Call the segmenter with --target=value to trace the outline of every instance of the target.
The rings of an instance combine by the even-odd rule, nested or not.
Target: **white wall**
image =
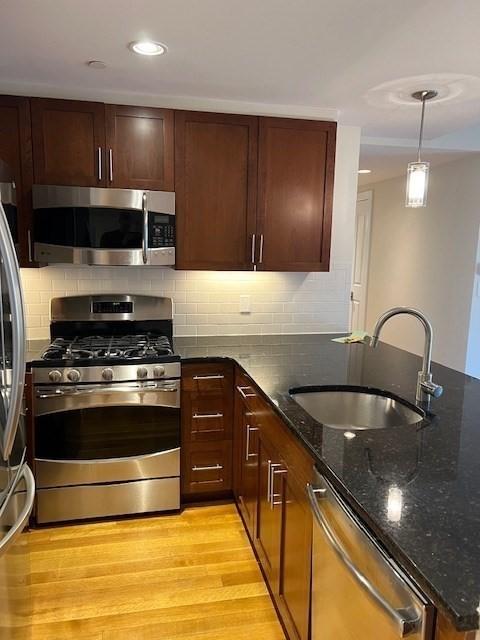
[[[425,312],[434,327],[434,339],[433,356],[436,361],[462,371],[466,370],[475,268],[477,261],[477,249],[480,221],[480,155],[474,155],[432,168],[431,172],[427,208],[408,209],[404,206],[405,180],[403,176],[368,186],[373,190],[372,232],[367,307],[367,329],[371,330],[379,315],[390,307],[403,305],[416,307]],[[413,318],[398,317],[390,321],[383,330],[382,339],[392,344],[420,354],[423,349],[423,329]]]
[[[337,132],[337,151],[335,175],[331,261],[331,270],[327,273],[276,273],[175,271],[170,269],[137,267],[87,267],[53,266],[37,269],[21,269],[26,303],[28,339],[46,338],[49,334],[49,310],[51,297],[101,292],[140,293],[171,296],[175,303],[175,335],[215,335],[335,332],[348,330],[349,301],[360,134],[359,127],[339,126]],[[239,297],[243,293],[251,296],[252,310],[249,314],[239,313]]]

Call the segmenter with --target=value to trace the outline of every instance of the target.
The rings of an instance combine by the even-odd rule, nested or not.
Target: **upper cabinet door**
[[[108,185],[113,187],[170,191],[174,191],[174,111],[166,109],[129,106],[106,105],[107,159],[107,175]]]
[[[258,118],[247,116],[186,112],[175,112],[175,183],[177,214],[177,269],[243,270],[252,268],[252,238],[255,228]]]
[[[34,266],[31,247],[31,218],[32,214],[31,197],[32,175],[32,149],[29,98],[10,96],[0,96],[0,159],[7,164],[11,171],[16,185],[16,214],[12,232],[17,249],[20,266]]]
[[[34,182],[39,184],[86,186],[102,186],[106,185],[105,174],[105,106],[99,103],[37,98],[32,98],[31,102],[34,172]]]
[[[261,118],[259,140],[259,183],[258,198],[259,238],[257,244],[257,260],[259,269],[275,271],[328,271],[329,267],[336,136],[336,123],[274,118]]]

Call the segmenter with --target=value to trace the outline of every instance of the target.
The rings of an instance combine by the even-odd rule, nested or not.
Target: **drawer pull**
[[[197,472],[202,471],[208,471],[221,470],[223,469],[223,465],[221,465],[217,463],[218,464],[207,466],[200,466],[194,465],[191,470]]]
[[[254,393],[245,393],[245,389],[246,390],[250,389],[250,387],[245,387],[237,386],[237,389],[241,396],[245,399],[249,397],[256,397],[256,394]]]
[[[205,414],[200,414],[194,413],[192,417],[194,419],[210,419],[223,418],[223,413]]]
[[[194,381],[195,380],[207,380],[224,379],[225,376],[221,374],[214,374],[210,375],[199,375],[193,376]]]
[[[245,459],[247,463],[251,457],[257,457],[257,453],[250,453],[250,433],[253,432],[258,431],[258,427],[253,427],[247,424],[246,429],[246,446]]]

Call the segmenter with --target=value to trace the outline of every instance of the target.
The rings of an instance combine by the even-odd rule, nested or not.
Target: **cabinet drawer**
[[[182,451],[183,463],[181,473],[183,494],[194,494],[222,492],[231,490],[232,446],[231,441],[221,441],[210,443],[190,443],[184,446]]]
[[[229,363],[206,363],[201,365],[193,364],[184,366],[182,370],[182,436],[183,442],[201,442],[231,439],[233,412],[233,366]]]
[[[259,397],[256,388],[247,376],[237,370],[235,376],[235,393],[239,395],[243,402],[250,411],[254,411],[258,406],[258,401]]]
[[[215,392],[221,394],[225,392],[231,392],[231,388],[233,380],[233,364],[229,363],[222,363],[208,362],[200,364],[184,364],[182,367],[182,384],[184,392],[209,393]]]

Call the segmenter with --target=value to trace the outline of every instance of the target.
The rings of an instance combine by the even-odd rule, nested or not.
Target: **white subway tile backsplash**
[[[39,269],[21,269],[26,305],[28,335],[29,339],[48,338],[51,297],[67,295],[83,295],[89,293],[132,293],[169,296],[174,300],[174,332],[179,336],[212,335],[235,335],[322,332],[337,332],[348,330],[351,264],[333,262],[329,273],[299,273],[175,271],[170,269],[135,267],[86,267],[52,266]],[[240,313],[240,295],[250,295],[251,313]]]

